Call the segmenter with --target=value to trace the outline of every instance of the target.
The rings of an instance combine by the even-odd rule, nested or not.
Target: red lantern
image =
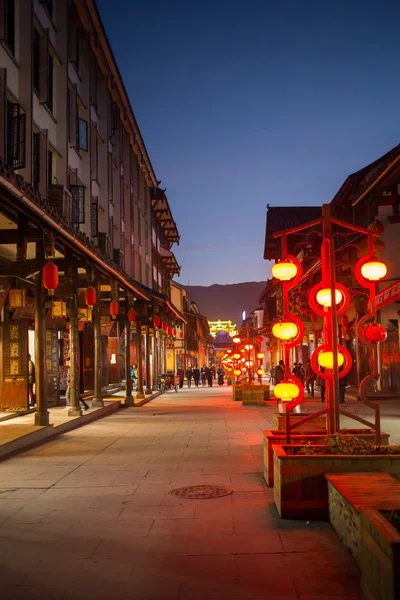
[[[165,332],[166,333],[168,329],[168,325],[167,322],[163,321],[162,324],[162,328],[163,332]]]
[[[131,323],[135,321],[136,319],[136,311],[133,309],[129,309],[128,312],[128,319]]]
[[[180,338],[183,339],[184,335],[184,334],[181,330],[180,334]]]
[[[54,291],[58,286],[58,267],[54,263],[50,262],[44,265],[43,272],[43,284],[44,288],[48,290],[50,295],[54,295]]]
[[[172,329],[173,328],[169,327],[167,329],[167,335],[170,336],[172,335]]]
[[[158,316],[154,316],[153,320],[153,324],[155,328],[159,328],[161,324],[161,318]]]
[[[385,341],[387,337],[387,332],[384,327],[377,323],[371,323],[364,328],[362,332],[364,336],[369,342],[374,343],[379,343]]]
[[[119,311],[119,305],[117,301],[114,300],[110,302],[110,314],[114,320],[117,315],[118,315]]]
[[[96,289],[92,287],[88,287],[85,292],[85,301],[88,307],[93,307],[96,303]]]
[[[172,329],[172,334],[175,338],[176,334],[176,329],[174,326]]]
[[[261,344],[263,341],[263,337],[261,336],[257,336],[255,340],[257,342],[255,343]]]
[[[71,326],[69,321],[67,321],[65,326],[67,330],[71,330],[70,329]]]

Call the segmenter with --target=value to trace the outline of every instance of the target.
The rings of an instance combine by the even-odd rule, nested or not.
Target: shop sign
[[[9,295],[8,299],[9,309],[12,309],[25,308],[25,302],[26,290],[24,289],[10,289],[9,291]]]
[[[62,301],[53,301],[52,315],[54,318],[58,317],[65,318],[67,315],[67,306],[66,302]]]
[[[400,280],[376,295],[376,309],[378,310],[400,299]]]

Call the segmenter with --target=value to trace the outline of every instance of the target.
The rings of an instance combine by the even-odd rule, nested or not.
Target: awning
[[[176,317],[184,323],[187,324],[187,322],[182,314],[168,299],[166,302],[166,304],[167,306]]]

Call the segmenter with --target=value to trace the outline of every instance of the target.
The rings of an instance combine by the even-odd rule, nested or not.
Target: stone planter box
[[[243,399],[243,385],[241,384],[233,384],[232,387],[232,396],[234,401],[240,401],[240,403]]]
[[[264,480],[269,487],[273,487],[274,483],[274,471],[273,448],[273,444],[284,445],[286,441],[285,431],[269,430],[263,430],[264,444]],[[327,433],[326,429],[296,430],[291,431],[291,441],[295,444],[302,444],[312,442],[319,445],[326,437]],[[369,429],[348,429],[342,434],[345,436],[356,436],[362,439],[374,440],[375,434],[373,430]],[[389,445],[389,434],[381,432],[381,441],[382,445]]]
[[[306,422],[305,426],[307,429],[313,429],[326,430],[326,415],[321,415],[312,421]],[[285,429],[285,414],[273,414],[273,430],[280,430]],[[312,413],[292,413],[290,417],[291,424],[297,421]]]
[[[398,600],[400,596],[400,535],[396,528],[376,509],[365,507],[360,510],[360,526],[361,539],[360,556],[361,578],[362,598],[366,600]]]
[[[263,386],[256,385],[252,386],[248,386],[244,387],[243,392],[243,399],[242,401],[243,405],[264,405],[264,391]]]
[[[324,476],[326,473],[367,472],[383,472],[391,474],[399,478],[400,474],[400,455],[294,455],[286,453],[287,445],[274,445],[274,500],[281,518],[308,519],[329,519],[327,483]]]

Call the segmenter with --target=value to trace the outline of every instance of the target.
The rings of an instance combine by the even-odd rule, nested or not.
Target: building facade
[[[1,335],[0,378],[1,408],[6,409],[12,391],[16,406],[25,407],[29,393],[28,353],[36,366],[35,390],[37,403],[37,422],[47,424],[47,403],[58,403],[69,380],[71,389],[71,414],[79,411],[79,394],[93,392],[95,403],[101,403],[102,390],[127,380],[127,403],[132,401],[130,367],[136,362],[139,382],[138,397],[156,387],[158,374],[165,370],[168,327],[174,329],[184,317],[171,303],[171,278],[180,270],[171,247],[179,241],[179,234],[164,190],[160,188],[97,9],[94,0],[0,0],[0,219]],[[49,281],[50,264],[56,267],[59,283]]]

